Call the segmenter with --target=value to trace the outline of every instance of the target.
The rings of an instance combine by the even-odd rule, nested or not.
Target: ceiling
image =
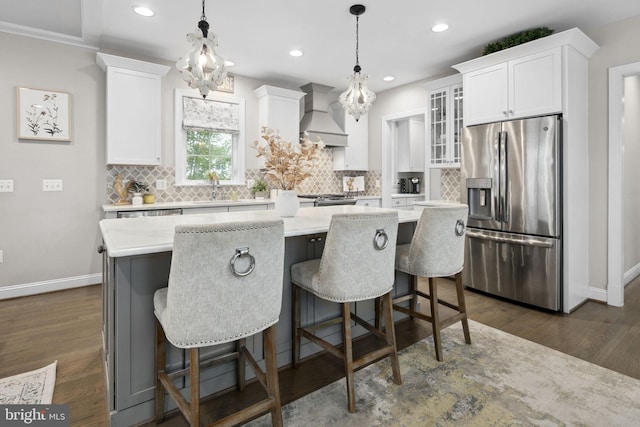
[[[454,0],[447,1],[409,0],[381,1],[366,1],[367,11],[360,18],[360,63],[364,74],[369,74],[369,87],[377,92],[452,71],[451,65],[479,56],[485,44],[525,29],[546,26],[558,32],[577,26],[584,31],[640,14],[640,2],[629,0]],[[354,0],[209,0],[206,4],[206,15],[212,31],[218,35],[220,56],[235,63],[230,72],[276,84],[280,82],[290,87],[315,82],[332,86],[338,91],[344,90],[355,63],[355,18],[348,11]],[[200,0],[0,0],[0,31],[9,32],[111,51],[124,56],[147,57],[173,61],[186,54],[189,47],[184,36],[195,29],[203,8]],[[151,18],[140,17],[131,11],[134,5],[148,6],[157,13]],[[446,21],[450,30],[440,33],[431,32],[431,26]],[[295,58],[287,54],[293,48],[304,52],[303,56]],[[396,77],[391,83],[381,79],[389,74]]]

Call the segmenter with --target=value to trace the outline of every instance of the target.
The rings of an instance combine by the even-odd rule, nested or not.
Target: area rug
[[[465,344],[459,323],[442,331],[444,362],[436,362],[432,337],[410,346],[399,354],[403,385],[392,383],[390,366],[387,359],[356,372],[355,381],[357,414],[349,414],[347,408],[345,379],[339,380],[283,407],[284,426],[490,426],[640,426],[640,381],[476,322],[470,322],[472,345]],[[270,426],[270,416],[266,415],[248,425],[255,426]]]
[[[55,385],[57,360],[49,365],[39,369],[9,377],[0,380],[0,405],[15,404],[51,404]]]

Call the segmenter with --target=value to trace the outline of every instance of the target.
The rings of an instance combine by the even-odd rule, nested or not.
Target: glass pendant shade
[[[227,74],[223,58],[217,55],[215,48],[218,46],[216,34],[208,31],[209,26],[204,15],[204,0],[203,2],[203,16],[198,24],[198,28],[191,33],[187,34],[187,40],[192,46],[190,52],[185,56],[180,58],[176,64],[176,67],[180,73],[181,77],[188,83],[191,88],[198,89],[201,95],[205,98],[210,90],[214,90],[218,87],[224,84]]]
[[[368,75],[362,75],[359,70],[357,71],[354,70],[353,76],[349,76],[349,88],[339,96],[339,100],[346,113],[352,115],[357,122],[361,116],[367,114],[372,105],[373,102],[376,98],[376,94],[367,87]]]

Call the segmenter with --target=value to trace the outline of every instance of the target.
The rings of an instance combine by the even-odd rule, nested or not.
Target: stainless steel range
[[[299,195],[298,198],[310,199],[314,200],[314,206],[322,206],[345,205],[355,205],[357,200],[353,197],[349,197],[343,194],[308,194],[306,195]]]

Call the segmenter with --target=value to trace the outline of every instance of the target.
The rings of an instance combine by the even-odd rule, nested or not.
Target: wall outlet
[[[375,182],[375,187],[376,189],[380,189],[380,181],[378,178]]]
[[[58,191],[63,191],[63,181],[60,179],[53,180],[51,179],[43,179],[42,184],[42,191],[49,192],[53,191],[60,192]]]
[[[155,186],[157,190],[166,190],[167,186],[166,185],[166,180],[162,179],[157,179],[156,182],[156,186]]]
[[[13,180],[0,180],[0,192],[13,192]]]
[[[3,250],[0,250],[0,263],[3,263]]]
[[[255,182],[255,180],[251,179],[249,179],[246,181],[247,185],[248,188],[252,188],[254,186]]]

